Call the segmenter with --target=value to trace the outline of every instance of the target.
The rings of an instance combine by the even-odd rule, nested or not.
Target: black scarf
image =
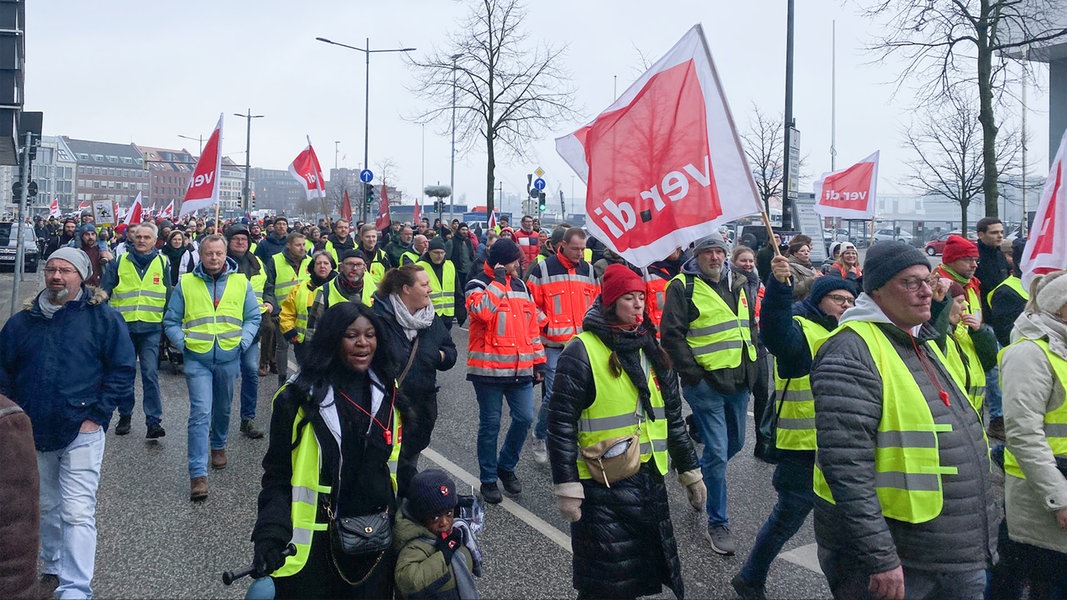
[[[312,271],[310,273],[310,281],[312,289],[315,289],[324,285],[336,277],[338,273],[335,271],[330,271],[326,277],[320,277]]]

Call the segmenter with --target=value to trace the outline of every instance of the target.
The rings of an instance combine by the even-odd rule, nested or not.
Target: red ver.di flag
[[[1065,132],[1045,183],[1033,224],[1021,261],[1022,279],[1025,290],[1029,288],[1034,275],[1044,274],[1067,267],[1067,205],[1067,175],[1065,167],[1067,160],[1067,132]]]
[[[382,185],[381,190],[377,216],[375,226],[380,231],[385,231],[389,229],[391,224],[391,220],[389,206],[389,202],[387,194],[387,186]]]
[[[350,199],[347,189],[344,189],[343,201],[340,213],[341,220],[347,222],[351,222],[352,218],[352,211]]]
[[[839,217],[847,219],[869,219],[875,217],[879,151],[852,166],[842,170],[823,174],[814,184],[814,192],[816,200],[815,210],[821,217]]]
[[[557,151],[587,184],[586,210],[588,230],[633,265],[645,266],[670,254],[676,247],[685,247],[694,240],[717,231],[721,223],[760,212],[757,191],[700,24],[695,26],[667,53],[592,122],[572,134],[556,139]]]
[[[325,184],[321,167],[308,136],[308,146],[302,151],[297,156],[289,166],[289,172],[301,185],[306,194],[306,200],[326,198]]]
[[[180,210],[179,217],[201,209],[205,209],[216,204],[219,200],[221,165],[222,154],[220,150],[221,146],[223,118],[221,113],[218,123],[205,145],[192,175]]]

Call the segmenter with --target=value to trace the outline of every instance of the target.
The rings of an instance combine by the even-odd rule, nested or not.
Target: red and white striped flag
[[[142,223],[142,215],[143,211],[142,200],[142,194],[139,192],[135,199],[134,203],[126,213],[124,223],[128,226],[134,224]]]
[[[58,196],[49,204],[49,216],[57,218],[61,216],[59,205]]]
[[[160,216],[166,219],[172,219],[173,217],[174,202],[172,199],[170,202],[164,209],[161,213]]]

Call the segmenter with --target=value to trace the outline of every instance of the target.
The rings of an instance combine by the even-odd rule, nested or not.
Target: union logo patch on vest
[[[742,307],[747,309],[748,307],[747,297],[745,295],[741,295],[740,300],[740,304]]]

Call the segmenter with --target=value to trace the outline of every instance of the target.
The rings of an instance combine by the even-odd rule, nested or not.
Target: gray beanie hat
[[[912,266],[919,265],[930,267],[930,263],[924,253],[918,249],[903,242],[897,241],[884,241],[871,246],[867,251],[863,267],[863,291],[868,294],[884,285],[896,274]]]
[[[48,258],[48,260],[59,259],[70,263],[79,273],[83,281],[89,278],[92,274],[92,267],[88,255],[80,249],[64,246],[54,251]]]
[[[724,253],[729,254],[730,249],[720,233],[716,232],[695,241],[693,252],[694,255],[705,249],[714,248],[722,249]]]

